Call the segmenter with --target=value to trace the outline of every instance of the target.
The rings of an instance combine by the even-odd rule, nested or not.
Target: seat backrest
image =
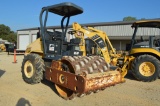
[[[70,42],[71,44],[75,44],[79,45],[81,41],[81,39],[79,38],[73,38],[75,39],[71,39]]]
[[[40,32],[38,30],[37,35],[37,39],[40,38]]]

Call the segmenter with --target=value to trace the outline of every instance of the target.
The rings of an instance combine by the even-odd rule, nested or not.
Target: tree
[[[10,32],[10,27],[3,25],[5,24],[0,24],[0,35],[8,35]]]
[[[147,20],[145,18],[141,18],[140,20]]]
[[[3,40],[8,40],[10,42],[16,42],[17,41],[17,37],[15,32],[13,31],[11,31],[10,27],[7,26],[3,24],[0,24],[0,38],[5,39]]]
[[[128,17],[124,17],[123,20],[124,21],[136,21],[137,20],[136,17],[126,16]]]

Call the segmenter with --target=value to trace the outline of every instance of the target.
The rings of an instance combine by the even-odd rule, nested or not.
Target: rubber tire
[[[25,58],[23,60],[21,69],[22,75],[23,80],[27,83],[31,84],[35,84],[41,82],[41,81],[43,78],[43,74],[45,70],[45,67],[43,59],[37,54],[29,54],[23,57]],[[24,72],[24,67],[25,63],[29,60],[32,64],[34,69],[34,73],[33,74],[30,78],[26,77],[25,73]]]
[[[136,58],[133,62],[131,68],[132,73],[134,76],[136,78],[141,81],[145,82],[149,82],[153,81],[157,79],[160,71],[160,64],[159,60],[155,57],[150,55],[148,55],[144,54],[146,55],[141,55],[137,57]],[[139,71],[139,67],[141,63],[143,63],[144,62],[151,62],[155,67],[155,73],[151,76],[147,77],[142,75]]]

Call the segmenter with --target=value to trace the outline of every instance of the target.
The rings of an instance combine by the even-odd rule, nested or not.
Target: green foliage
[[[128,16],[126,17],[125,18],[124,16],[123,21],[133,21],[142,20],[146,20],[146,18],[142,18],[138,19],[136,17]]]
[[[126,16],[128,17],[124,17],[123,20],[124,21],[136,21],[137,20],[136,17]]]
[[[17,34],[13,31],[11,31],[10,27],[7,26],[3,24],[0,24],[0,38],[2,38],[4,40],[8,40],[10,42],[16,42],[17,40]]]
[[[145,18],[141,18],[140,20],[147,20]]]

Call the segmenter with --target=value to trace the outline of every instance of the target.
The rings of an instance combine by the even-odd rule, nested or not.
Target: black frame
[[[135,28],[134,31],[133,36],[132,34],[131,47],[130,49],[131,51],[134,44],[137,31],[139,27],[146,27],[155,28],[159,28],[160,30],[160,20],[146,20],[144,21],[138,21],[133,23],[131,27],[134,28]]]
[[[64,17],[62,18],[61,23],[62,33],[61,40],[62,38],[61,49],[61,54],[58,55],[62,56],[63,44],[64,39],[66,35],[67,30],[69,22],[71,16],[73,16],[83,13],[83,9],[80,7],[74,4],[69,2],[64,2],[66,3],[62,3],[50,6],[44,7],[42,9],[39,17],[40,23],[40,30],[43,46],[44,50],[43,48],[44,55],[46,58],[47,52],[46,54],[47,48],[45,45],[46,44],[45,39],[46,25],[48,17],[48,12],[50,12]],[[64,20],[67,19],[66,25],[64,27]],[[42,18],[44,13],[45,13],[45,15],[44,22]]]

